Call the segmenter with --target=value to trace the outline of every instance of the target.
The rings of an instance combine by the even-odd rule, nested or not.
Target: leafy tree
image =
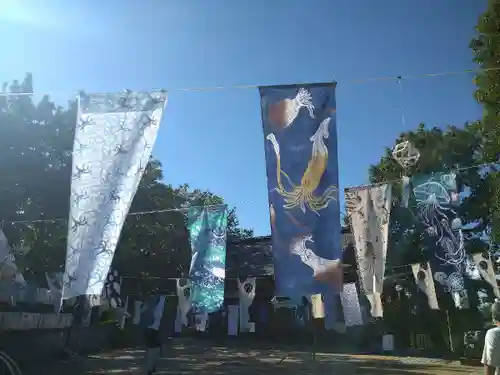
[[[64,264],[67,230],[67,220],[44,221],[53,218],[67,218],[69,210],[69,202],[72,150],[77,106],[75,102],[71,102],[64,108],[56,105],[46,96],[38,103],[34,103],[30,95],[0,96],[0,173],[0,222],[5,233],[13,245],[22,243],[32,248],[25,260],[25,277],[42,281],[46,272],[62,271]],[[115,255],[114,266],[136,284],[138,280],[163,278],[184,276],[190,259],[190,252],[184,214],[178,211],[165,211],[197,205],[224,204],[223,199],[210,192],[190,189],[187,184],[176,188],[164,183],[161,162],[151,159],[141,181],[130,211],[137,212],[165,210],[162,212],[128,216],[122,232],[121,238]],[[234,207],[229,210],[228,239],[252,237],[252,230],[240,228]],[[33,79],[29,73],[22,82],[15,81],[10,85],[4,84],[3,93],[33,93]]]
[[[487,10],[480,18],[476,27],[477,35],[470,44],[475,56],[475,60],[483,70],[476,77],[477,90],[474,97],[483,105],[484,110],[481,124],[484,143],[480,154],[483,162],[500,162],[500,38],[500,0],[489,0]],[[491,174],[490,188],[492,191],[491,200],[486,203],[492,207],[494,217],[492,234],[496,242],[500,243],[500,174],[498,170]]]
[[[480,123],[472,123],[460,128],[453,126],[448,126],[444,129],[435,128],[427,129],[422,123],[416,130],[401,134],[394,144],[407,140],[411,141],[420,151],[420,158],[417,164],[406,171],[393,159],[391,149],[387,149],[379,164],[370,166],[370,178],[371,182],[398,181],[404,173],[409,176],[417,174],[428,174],[441,171],[449,171],[476,165],[482,162],[480,154],[483,146],[482,127]],[[491,227],[495,212],[493,208],[487,204],[492,198],[493,193],[489,188],[492,179],[491,174],[483,175],[480,168],[471,168],[460,171],[458,176],[460,185],[467,191],[468,195],[461,204],[459,214],[464,222],[475,224],[466,234],[471,238],[485,235]],[[391,250],[388,256],[393,264],[408,264],[426,259],[422,239],[422,233],[417,230],[412,230],[415,221],[409,210],[401,208],[401,184],[393,184],[394,191],[393,212],[391,216],[391,239],[389,245]],[[476,252],[484,250],[475,247],[468,250]]]

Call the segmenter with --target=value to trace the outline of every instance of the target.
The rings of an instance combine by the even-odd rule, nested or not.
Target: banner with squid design
[[[191,208],[188,212],[188,227],[192,250],[192,257],[189,274],[191,282],[191,308],[193,313],[210,313],[220,310],[223,304],[224,298],[225,273],[226,255],[226,239],[228,216],[228,212],[226,206],[222,205],[221,206],[198,208]]]
[[[66,262],[63,283],[63,298],[66,299],[80,295],[101,294],[115,251],[123,225],[139,183],[149,161],[167,99],[165,92],[137,92],[127,91],[123,93],[80,95],[77,121],[73,149],[73,159]]]
[[[342,274],[339,260],[341,256],[340,243],[340,214],[338,198],[338,168],[335,87],[334,82],[323,84],[260,87],[262,121],[265,140],[265,151],[273,246],[277,295],[297,300],[304,296],[323,292],[335,286],[336,293],[340,293]]]
[[[411,177],[412,196],[410,200],[410,207],[417,218],[420,229],[423,232],[433,274],[434,280],[440,284],[446,291],[451,293],[457,308],[464,308],[469,304],[464,283],[464,274],[466,270],[467,259],[462,228],[462,223],[457,212],[460,205],[460,200],[455,173],[435,173],[431,175],[419,175]]]
[[[371,307],[371,313],[373,317],[383,317],[383,309],[381,297],[383,287],[389,229],[390,212],[392,205],[392,186],[388,184],[378,184],[373,186],[350,188],[345,189],[345,198],[347,209],[351,222],[361,283],[363,289]]]

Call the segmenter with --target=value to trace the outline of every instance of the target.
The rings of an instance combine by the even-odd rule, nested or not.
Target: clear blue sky
[[[481,110],[472,97],[472,74],[403,81],[404,126],[401,119],[401,97],[396,81],[388,81],[356,84],[352,81],[378,76],[414,75],[431,72],[463,70],[475,67],[468,45],[478,16],[486,8],[486,0],[164,0],[3,0],[0,10],[0,34],[2,38],[1,80],[22,79],[25,72],[33,72],[36,92],[58,92],[54,98],[63,105],[75,90],[83,89],[88,92],[222,86],[241,84],[269,85],[310,81],[338,81],[338,120],[340,188],[366,183],[369,163],[375,163],[400,132],[414,128],[420,121],[432,126],[460,124],[480,117]],[[176,185],[183,183],[202,189],[209,189],[237,208],[242,225],[254,229],[259,236],[270,233],[265,173],[264,146],[257,89],[194,93],[172,92],[154,152],[163,163],[166,182]]]

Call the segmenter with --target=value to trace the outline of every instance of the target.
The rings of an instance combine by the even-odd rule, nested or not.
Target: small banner
[[[438,302],[433,278],[431,268],[428,262],[422,264],[418,263],[411,265],[413,274],[414,276],[415,282],[419,289],[427,296],[428,302],[430,309],[435,310],[439,310]]]
[[[380,184],[372,186],[345,189],[345,200],[355,242],[356,255],[362,287],[371,307],[371,313],[373,317],[383,317],[383,309],[381,297],[385,272],[390,215],[392,203],[392,186],[388,184]]]

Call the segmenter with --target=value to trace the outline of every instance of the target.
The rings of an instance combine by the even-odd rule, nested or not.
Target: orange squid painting
[[[342,274],[340,260],[340,213],[338,197],[338,175],[335,84],[328,83],[324,84],[260,87],[262,119],[264,134],[268,187],[277,291],[279,295],[297,299],[309,295],[324,292],[333,286],[337,288],[341,287]]]

